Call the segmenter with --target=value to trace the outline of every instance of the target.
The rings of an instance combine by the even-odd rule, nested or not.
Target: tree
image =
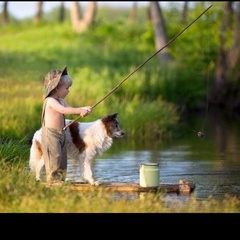
[[[65,18],[65,10],[64,3],[62,0],[61,2],[59,16],[59,22],[63,22]]]
[[[234,9],[233,2],[223,2],[223,7],[222,20],[219,31],[219,45],[218,54],[216,62],[216,66],[214,82],[210,92],[210,102],[217,105],[232,108],[236,107],[236,104],[240,104],[240,98],[237,100],[239,103],[235,103],[236,99],[233,100],[232,97],[228,98],[229,93],[234,91],[232,88],[236,85],[233,80],[231,83],[230,79],[233,71],[236,67],[239,60],[239,47],[240,41],[239,37],[240,29],[240,5],[238,1],[236,8],[235,21],[234,18]],[[233,27],[235,22],[235,28]]]
[[[234,69],[234,68],[238,68],[237,63],[239,63],[240,59],[240,23],[240,2],[236,2],[236,6],[235,23],[233,37],[233,42],[232,46],[230,50],[229,57],[229,63],[230,71]]]
[[[37,4],[37,9],[36,13],[34,17],[34,23],[37,23],[41,21],[43,11],[42,10],[43,6],[43,2],[42,1],[38,1]]]
[[[2,20],[4,24],[8,23],[9,21],[8,6],[8,2],[6,1],[4,2],[3,3],[3,9]]]
[[[167,38],[166,33],[164,20],[160,6],[158,2],[150,2],[150,15],[153,27],[155,44],[155,47],[157,51],[163,47],[167,44]],[[164,64],[167,64],[170,59],[170,56],[166,49],[162,49],[164,50],[158,53],[159,61]]]
[[[186,23],[187,19],[188,12],[189,6],[189,2],[187,1],[185,1],[183,7],[182,18],[182,22],[183,24]]]
[[[133,2],[132,8],[130,10],[129,19],[128,17],[128,22],[130,22],[130,23],[135,21],[137,16],[137,2]]]
[[[84,15],[83,16],[80,10],[80,4],[79,6],[78,2],[72,2],[71,6],[70,13],[72,28],[75,33],[79,33],[85,30],[91,26],[93,25],[95,18],[97,10],[97,3],[94,1],[90,2],[88,2],[87,5]]]

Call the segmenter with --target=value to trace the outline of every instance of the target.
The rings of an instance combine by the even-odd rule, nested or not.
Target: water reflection
[[[204,126],[204,138],[199,138],[196,133],[201,123],[198,117],[190,119],[188,123],[182,126],[183,134],[177,139],[168,143],[161,143],[153,145],[145,146],[130,143],[130,139],[124,139],[115,141],[110,149],[101,156],[96,157],[92,163],[94,175],[100,182],[130,182],[139,183],[139,169],[141,163],[159,163],[160,173],[159,183],[178,183],[179,179],[185,179],[194,182],[196,186],[193,196],[199,200],[203,200],[211,196],[221,199],[227,194],[235,196],[239,196],[240,190],[240,162],[239,143],[240,139],[239,134],[240,128],[238,122],[238,118],[233,118],[227,119],[214,113],[208,119]],[[79,174],[80,170],[78,164],[73,160],[69,160],[68,169],[68,178],[73,181],[79,181]],[[167,198],[176,197],[176,194],[167,194]],[[178,196],[186,199],[188,196]]]

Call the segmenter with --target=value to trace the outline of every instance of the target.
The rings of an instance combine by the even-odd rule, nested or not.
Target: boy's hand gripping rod
[[[161,51],[169,45],[178,37],[188,28],[202,16],[207,11],[213,6],[211,5],[206,9],[194,20],[181,31],[164,46],[157,51],[153,54],[146,60],[141,64],[133,71],[129,74],[119,83],[107,94],[99,101],[92,106],[92,109],[102,102],[104,100],[111,94],[132,75],[144,65],[151,59]],[[78,116],[77,118],[73,120],[64,127],[63,130],[67,130],[65,129],[70,126],[70,125],[78,120],[81,116]]]

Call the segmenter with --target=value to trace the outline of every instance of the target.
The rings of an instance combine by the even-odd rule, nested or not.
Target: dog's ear
[[[117,118],[118,113],[115,113],[108,115],[102,118],[103,122],[110,122],[112,120]]]
[[[116,119],[118,115],[118,113],[114,113],[108,116],[112,119]]]

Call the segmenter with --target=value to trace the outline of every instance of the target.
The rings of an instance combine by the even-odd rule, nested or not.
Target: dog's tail
[[[38,163],[42,157],[42,148],[39,135],[39,131],[37,131],[34,135],[32,140],[32,144],[30,149],[30,153],[29,164],[30,170],[31,172],[35,172]]]

